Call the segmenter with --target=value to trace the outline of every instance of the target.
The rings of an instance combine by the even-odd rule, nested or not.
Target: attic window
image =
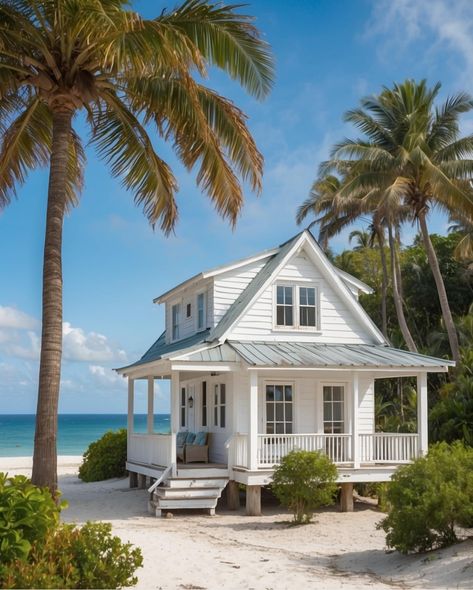
[[[286,286],[278,285],[277,288],[276,322],[278,326],[293,326],[294,321],[293,306],[294,306],[293,301],[294,300],[293,293],[293,286]]]
[[[318,290],[316,286],[284,285],[276,285],[275,294],[275,327],[280,328],[290,328],[313,331],[319,329],[319,303]]]
[[[192,310],[191,303],[188,303],[186,307],[186,317],[189,318],[191,317],[191,312]]]
[[[172,340],[177,340],[179,337],[179,324],[180,308],[180,304],[176,304],[172,306]]]
[[[197,296],[197,330],[203,330],[205,326],[205,293],[199,293]]]

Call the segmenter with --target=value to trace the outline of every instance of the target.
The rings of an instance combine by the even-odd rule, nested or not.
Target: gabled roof
[[[379,343],[387,343],[385,338],[366,312],[356,300],[346,284],[336,271],[334,267],[320,247],[310,231],[304,230],[280,246],[279,250],[269,260],[242,292],[236,300],[228,309],[218,324],[210,331],[209,341],[218,340],[223,341],[234,325],[255,300],[260,292],[271,282],[272,278],[294,253],[305,244],[309,245],[320,263],[321,269],[329,277],[339,294],[353,313]]]
[[[254,255],[240,259],[228,264],[218,266],[208,270],[199,273],[182,282],[152,300],[155,303],[162,303],[172,295],[205,279],[215,277],[225,273],[264,259],[273,257],[290,242],[302,234],[306,231],[310,233],[309,230],[304,230],[292,238],[278,247],[262,251]],[[335,272],[346,282],[351,284],[364,293],[368,294],[373,293],[373,289],[368,285],[362,281],[346,272],[334,266]],[[311,234],[312,239],[316,239]]]

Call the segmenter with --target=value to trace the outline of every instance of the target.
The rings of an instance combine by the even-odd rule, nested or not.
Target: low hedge
[[[98,440],[90,444],[84,455],[83,463],[79,466],[79,478],[86,482],[98,481],[118,477],[123,477],[126,473],[127,441],[127,429],[121,429],[116,431],[108,431]]]

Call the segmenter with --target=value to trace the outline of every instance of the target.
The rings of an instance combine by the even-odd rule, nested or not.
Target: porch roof
[[[454,362],[449,360],[437,358],[394,348],[383,345],[359,344],[325,344],[297,342],[253,342],[229,341],[228,345],[236,351],[241,358],[249,364],[255,366],[324,367],[345,367],[350,366],[357,367],[434,368],[454,366]]]

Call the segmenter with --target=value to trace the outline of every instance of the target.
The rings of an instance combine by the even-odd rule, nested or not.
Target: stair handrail
[[[161,475],[148,489],[148,493],[153,493],[156,488],[164,481],[165,481],[172,470],[172,466],[170,466],[165,469]]]

